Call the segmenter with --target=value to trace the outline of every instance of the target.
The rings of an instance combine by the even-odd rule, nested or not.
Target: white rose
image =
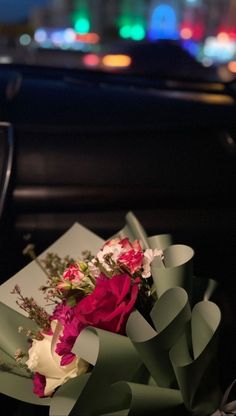
[[[61,357],[51,348],[54,344],[54,339],[52,335],[45,335],[43,340],[33,340],[32,345],[28,352],[29,358],[25,363],[32,372],[37,372],[45,376],[46,380],[46,384],[44,392],[45,396],[51,395],[56,388],[65,383],[68,379],[73,378],[77,376],[86,372],[88,368],[89,364],[81,358],[76,357],[70,364],[63,366],[60,365]],[[53,326],[55,329],[55,321]],[[59,332],[57,336],[58,338]]]

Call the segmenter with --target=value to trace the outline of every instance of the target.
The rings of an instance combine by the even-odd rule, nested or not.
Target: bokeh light
[[[109,67],[117,67],[115,68],[122,67],[129,67],[131,63],[131,57],[127,55],[119,54],[108,54],[103,57],[102,60],[103,65]]]

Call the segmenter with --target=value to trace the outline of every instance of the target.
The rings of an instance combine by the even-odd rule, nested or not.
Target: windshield
[[[106,71],[129,74],[145,75],[160,78],[213,80],[230,81],[234,79],[236,74],[236,0],[231,0],[0,0],[0,64],[14,63]]]

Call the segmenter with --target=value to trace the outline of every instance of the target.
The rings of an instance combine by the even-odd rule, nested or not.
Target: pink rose
[[[139,279],[132,280],[128,274],[116,275],[110,279],[105,277],[101,277],[97,280],[97,284],[93,292],[89,295],[81,300],[74,308],[72,321],[64,326],[64,331],[56,348],[56,352],[62,356],[61,364],[64,362],[68,363],[72,359],[71,350],[80,332],[87,326],[92,326],[116,333],[125,334],[125,329],[127,320],[134,307],[137,297],[139,288],[138,287]]]
[[[64,271],[63,275],[63,279],[68,280],[72,283],[77,284],[75,283],[79,283],[84,276],[84,275],[77,264],[72,264]]]

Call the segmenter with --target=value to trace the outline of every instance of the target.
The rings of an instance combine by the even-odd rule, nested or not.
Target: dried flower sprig
[[[24,327],[20,326],[18,328],[18,332],[24,334],[27,338],[31,339],[42,340],[44,337],[42,333],[42,332],[36,330],[34,331],[30,329],[22,328]]]
[[[61,277],[65,269],[75,262],[75,260],[68,255],[63,258],[62,258],[57,254],[50,252],[48,252],[45,257],[45,258],[40,261],[40,262],[47,274],[50,278],[55,277]]]
[[[32,320],[44,331],[48,332],[50,329],[51,325],[50,316],[43,307],[39,306],[35,300],[31,297],[24,297],[21,292],[19,285],[15,285],[15,286],[11,293],[13,294],[17,294],[17,298],[16,302],[21,309],[25,311],[28,315],[28,317]]]

